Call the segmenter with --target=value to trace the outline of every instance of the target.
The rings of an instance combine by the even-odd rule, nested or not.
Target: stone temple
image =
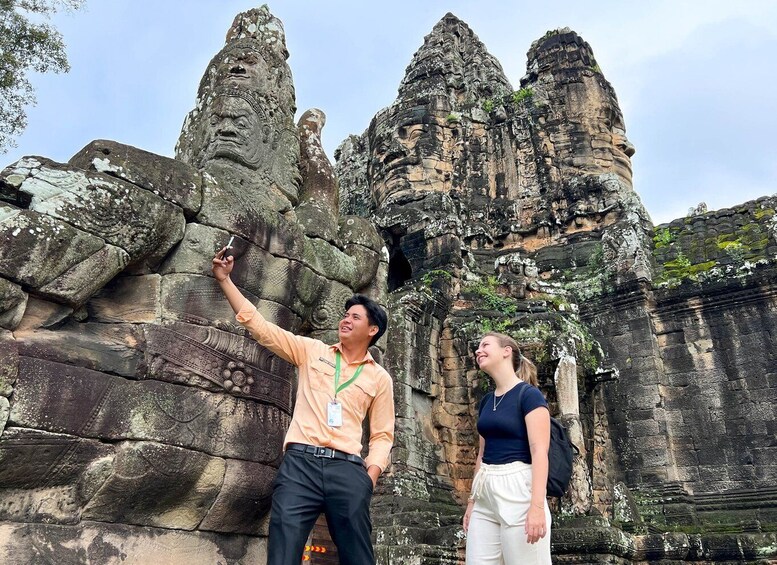
[[[777,198],[766,198],[654,226],[635,191],[629,142],[616,96],[586,42],[569,28],[550,31],[530,46],[525,76],[514,86],[471,29],[451,13],[442,17],[411,60],[393,103],[377,113],[364,132],[341,143],[332,166],[320,143],[324,113],[311,108],[298,118],[283,25],[264,7],[237,15],[222,49],[207,67],[172,159],[108,140],[92,141],[65,164],[30,155],[2,170],[0,182],[0,563],[264,564],[269,500],[295,391],[294,369],[258,345],[239,327],[210,273],[210,258],[234,234],[237,283],[267,317],[293,331],[333,341],[344,298],[357,291],[375,297],[390,311],[390,329],[376,349],[394,378],[398,431],[391,464],[372,501],[374,532],[379,564],[462,564],[465,539],[460,524],[477,454],[476,405],[491,383],[475,369],[473,350],[482,332],[496,330],[512,334],[539,366],[542,391],[580,449],[570,492],[554,501],[553,556],[557,563],[768,563],[777,561],[777,292]],[[337,562],[323,523],[313,533],[310,563]]]

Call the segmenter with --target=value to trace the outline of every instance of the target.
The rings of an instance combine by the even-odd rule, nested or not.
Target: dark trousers
[[[362,465],[344,460],[320,458],[310,454],[287,450],[273,485],[273,492],[269,536],[267,565],[300,565],[305,544],[315,522],[321,513],[325,513],[330,534],[337,548],[341,565],[375,565],[375,557],[370,536],[372,528],[369,512],[369,507],[373,489],[372,481]]]

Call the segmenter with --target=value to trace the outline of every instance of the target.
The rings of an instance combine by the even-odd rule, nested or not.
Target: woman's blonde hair
[[[536,366],[527,358],[523,356],[517,342],[511,336],[496,332],[487,332],[484,337],[492,336],[496,339],[500,347],[510,347],[512,350],[512,362],[514,370],[519,378],[535,387],[538,386],[537,371]]]

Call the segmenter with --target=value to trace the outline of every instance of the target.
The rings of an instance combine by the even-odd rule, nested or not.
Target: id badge
[[[342,427],[342,405],[337,400],[333,400],[328,403],[327,408],[327,424],[331,427]]]

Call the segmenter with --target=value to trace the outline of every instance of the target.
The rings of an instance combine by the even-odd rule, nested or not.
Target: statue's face
[[[433,191],[446,191],[450,189],[454,164],[459,152],[457,143],[460,137],[459,126],[446,120],[447,112],[437,110],[431,111],[425,107],[414,108],[388,113],[378,117],[369,131],[371,154],[368,166],[368,174],[379,205],[400,201],[406,198]]]
[[[626,136],[625,129],[622,118],[619,114],[616,114],[612,120],[605,124],[609,127],[612,138],[614,165],[616,173],[631,183],[632,179],[632,167],[630,157],[635,153],[635,149]]]
[[[270,71],[265,61],[257,52],[249,49],[240,49],[227,53],[221,63],[216,67],[216,83],[224,86],[240,88],[257,92],[268,92]]]
[[[615,173],[631,186],[632,179],[632,168],[630,158],[635,152],[634,146],[627,140],[623,118],[613,92],[589,78],[587,82],[570,92],[569,98],[577,101],[580,106],[587,109],[587,113],[577,122],[569,120],[574,128],[575,122],[580,132],[576,135],[571,135],[573,141],[570,149],[575,154],[585,154],[593,148],[593,163],[599,167],[602,172]]]
[[[270,153],[273,134],[273,126],[265,120],[243,99],[232,96],[221,96],[214,101],[207,117],[206,134],[207,143],[205,151],[206,161],[221,158],[232,160],[255,170]]]

